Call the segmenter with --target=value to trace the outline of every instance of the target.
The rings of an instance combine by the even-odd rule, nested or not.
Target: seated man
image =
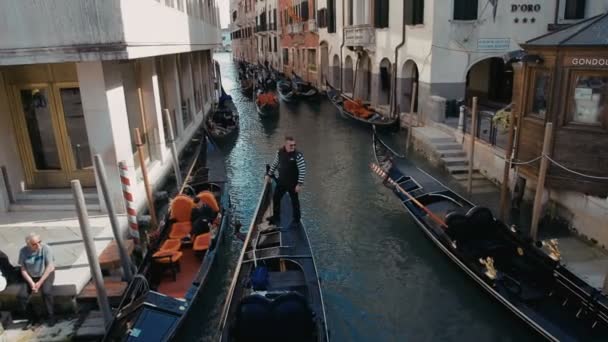
[[[197,196],[194,200],[197,206],[192,209],[192,221],[193,235],[199,235],[210,231],[210,225],[216,218],[219,212],[219,207],[212,193],[208,191],[204,191]]]
[[[54,272],[55,268],[53,255],[49,246],[42,243],[39,235],[35,233],[31,233],[25,238],[26,244],[20,251],[18,263],[21,268],[21,274],[25,282],[22,286],[17,296],[21,311],[25,313],[32,324],[36,321],[35,313],[31,309],[31,305],[28,305],[32,294],[41,292],[43,300],[45,304],[49,318],[48,325],[52,326],[56,323],[54,315],[52,290],[54,279]]]

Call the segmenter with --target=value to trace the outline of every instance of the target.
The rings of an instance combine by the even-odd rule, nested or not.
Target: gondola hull
[[[290,82],[286,81],[278,81],[277,84],[277,91],[281,100],[286,102],[290,102],[296,99],[296,94],[292,88]]]
[[[205,127],[209,135],[216,141],[221,142],[232,137],[237,134],[240,126],[240,119],[238,111],[232,100],[227,100],[224,104],[224,110],[229,110],[232,114],[233,118],[232,122],[227,124],[219,122],[215,122],[213,116],[214,113],[210,113],[208,118],[205,121]]]
[[[195,263],[187,267],[188,271],[182,267],[180,273],[172,279],[166,279],[166,285],[161,281],[157,286],[154,280],[154,260],[159,257],[153,255],[168,239],[173,223],[166,214],[161,221],[159,238],[150,247],[139,269],[136,277],[126,290],[116,314],[104,337],[103,341],[171,341],[192,309],[192,304],[204,289],[222,243],[223,237],[231,222],[230,203],[225,170],[223,162],[223,156],[212,142],[201,143],[204,149],[198,156],[201,162],[192,164],[186,178],[189,185],[185,188],[195,191],[210,190],[220,197],[220,218],[216,230],[211,235],[207,249],[202,251],[202,255],[195,257],[194,252],[183,249],[183,257],[181,263],[185,262],[186,254],[191,254]],[[149,283],[158,288],[149,289]],[[208,172],[196,172],[204,169]]]
[[[291,220],[291,207],[288,196],[283,197],[280,228],[268,226],[265,220],[272,212],[272,186],[266,183],[259,199],[255,215],[248,232],[227,297],[221,319],[220,330],[222,342],[255,341],[313,341],[324,342],[329,340],[324,305],[318,276],[308,237],[301,221],[296,222]],[[259,274],[266,274],[265,282],[259,283]],[[290,307],[286,312],[280,309]],[[253,308],[255,313],[249,314]]]
[[[367,118],[362,118],[355,115],[344,108],[342,94],[337,90],[331,86],[332,85],[327,84],[328,89],[326,94],[331,103],[333,104],[342,116],[350,119],[362,124],[375,126],[380,129],[393,128],[399,128],[399,117],[388,118],[378,113],[374,113],[371,117]]]
[[[517,230],[509,228],[501,222],[494,219],[489,210],[476,206],[457,194],[423,171],[396,157],[387,145],[375,138],[374,149],[377,162],[389,170],[385,181],[427,237],[461,269],[489,294],[546,339],[554,341],[600,341],[608,339],[608,302],[605,297],[587,286],[536,246],[529,243]],[[439,219],[434,219],[401,190],[397,188],[396,183]],[[488,257],[492,257],[492,267],[483,266]],[[447,223],[445,227],[438,223],[442,219]],[[491,274],[491,267],[497,271],[496,275]],[[569,307],[563,306],[567,302],[571,302]],[[581,312],[586,312],[585,317],[580,316]]]

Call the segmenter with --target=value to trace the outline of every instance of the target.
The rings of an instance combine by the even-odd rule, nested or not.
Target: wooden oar
[[[393,186],[400,192],[404,194],[414,203],[426,213],[428,214],[431,219],[432,219],[442,227],[447,229],[448,227],[446,223],[440,218],[431,211],[414,197],[406,191],[397,183],[389,177],[387,173],[377,164],[371,163],[370,167],[372,171],[381,177],[386,181]]]

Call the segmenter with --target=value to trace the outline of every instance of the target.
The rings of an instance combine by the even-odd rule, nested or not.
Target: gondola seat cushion
[[[190,221],[191,217],[191,212],[195,205],[193,199],[188,196],[184,195],[177,195],[171,202],[171,214],[170,218],[177,222],[186,222]]]
[[[162,251],[179,251],[181,247],[181,240],[179,239],[168,239],[164,241],[159,250]]]
[[[180,251],[167,251],[159,250],[153,254],[153,258],[156,262],[161,263],[175,263],[179,262],[179,261],[183,255],[184,254]]]
[[[209,207],[215,212],[219,212],[220,209],[217,201],[215,197],[212,192],[211,192],[207,190],[200,192],[197,196],[197,198],[203,203]]]
[[[238,310],[236,314],[234,330],[235,341],[251,341],[255,342],[270,341],[272,329],[275,329],[272,319],[272,304],[270,300],[258,294],[254,294],[243,298],[239,304]]]
[[[479,233],[487,233],[493,229],[496,222],[493,214],[489,208],[479,206],[475,206],[468,211],[466,215],[472,228]]]
[[[209,233],[205,233],[197,236],[195,239],[192,247],[193,251],[197,252],[201,252],[206,250],[209,249],[210,244],[211,240],[211,234]]]
[[[272,312],[274,325],[273,337],[275,341],[309,341],[313,335],[314,331],[314,315],[308,304],[307,300],[300,294],[295,292],[289,292],[274,299]]]
[[[445,218],[445,222],[448,228],[446,232],[451,239],[456,240],[468,240],[470,237],[470,233],[469,229],[468,218],[464,215],[458,212],[454,211],[447,214]]]
[[[169,236],[170,239],[176,239],[181,240],[185,238],[186,237],[188,237],[192,229],[192,223],[189,221],[185,222],[176,222],[172,224],[171,229]]]

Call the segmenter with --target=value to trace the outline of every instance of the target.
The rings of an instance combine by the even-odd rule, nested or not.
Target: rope
[[[533,163],[541,159],[542,157],[542,155],[528,161],[523,162],[519,161],[521,162],[511,160],[511,162],[509,162],[513,165],[525,165]],[[502,158],[503,160],[506,158]]]
[[[568,168],[554,160],[550,157],[548,155],[544,155],[547,159],[557,166],[571,173],[575,174],[579,176],[593,179],[604,180],[608,180],[608,177],[603,177],[590,175],[581,173]]]

